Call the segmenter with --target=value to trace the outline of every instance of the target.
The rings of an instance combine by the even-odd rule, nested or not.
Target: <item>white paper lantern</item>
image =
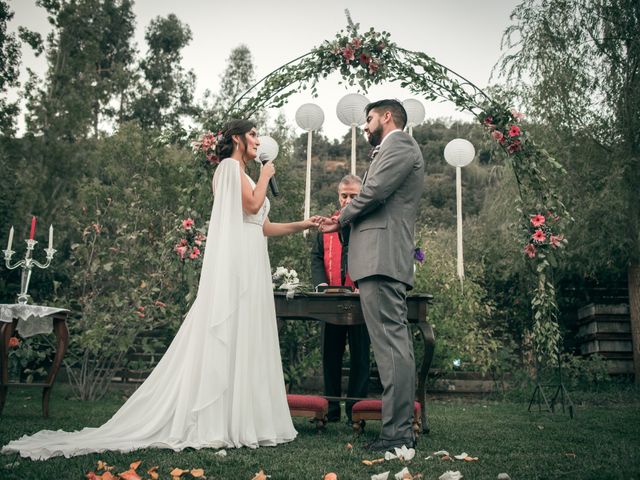
[[[295,116],[295,120],[299,127],[306,131],[318,131],[324,122],[324,114],[322,109],[318,105],[311,103],[307,103],[300,106],[297,110]]]
[[[422,124],[424,120],[426,114],[425,109],[423,105],[419,100],[413,99],[407,99],[402,102],[407,114],[407,127],[413,127]]]
[[[257,156],[255,160],[261,163],[267,161],[274,160],[277,156],[279,152],[279,145],[272,137],[268,136],[260,136],[259,139],[260,144],[257,150]]]
[[[458,138],[451,141],[445,146],[444,152],[444,156],[447,163],[455,167],[463,167],[471,163],[475,155],[475,149],[471,142],[465,139]]]
[[[336,112],[339,119],[342,123],[348,126],[356,126],[364,124],[366,121],[365,107],[371,102],[363,95],[359,94],[347,94],[337,104]]]

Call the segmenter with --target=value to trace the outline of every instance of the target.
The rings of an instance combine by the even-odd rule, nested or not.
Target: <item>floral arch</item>
[[[359,24],[354,24],[347,11],[348,26],[332,39],[326,41],[309,52],[285,64],[261,79],[237,100],[224,117],[245,118],[264,108],[283,106],[291,95],[309,89],[315,97],[318,82],[334,72],[339,72],[348,85],[357,85],[366,93],[370,86],[384,82],[400,82],[401,86],[426,100],[447,99],[462,109],[472,113],[507,154],[518,184],[519,196],[516,200],[521,219],[520,223],[522,250],[537,281],[533,289],[532,305],[533,321],[532,333],[538,358],[556,358],[560,336],[557,320],[557,308],[555,288],[551,277],[557,250],[563,247],[566,241],[561,233],[563,223],[570,218],[565,206],[551,189],[547,179],[555,173],[564,173],[564,168],[530,138],[526,126],[521,123],[523,115],[493,99],[472,83],[426,54],[403,49],[392,42],[389,33],[376,31],[372,28],[363,33],[359,33]]]

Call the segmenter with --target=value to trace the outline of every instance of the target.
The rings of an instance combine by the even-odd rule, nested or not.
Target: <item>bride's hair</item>
[[[246,140],[244,135],[252,129],[256,127],[255,123],[249,120],[239,119],[228,121],[222,131],[222,139],[217,144],[216,149],[216,153],[220,159],[230,157],[233,151],[234,147],[232,136],[235,135],[240,135],[240,140],[246,148]]]

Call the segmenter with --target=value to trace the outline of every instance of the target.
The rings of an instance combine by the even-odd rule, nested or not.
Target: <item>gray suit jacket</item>
[[[413,287],[414,276],[413,272],[414,230],[418,207],[424,184],[424,163],[420,148],[411,136],[403,132],[395,132],[386,139],[371,164],[365,176],[361,191],[342,211],[339,220],[342,227],[350,226],[348,268],[351,278],[355,281],[374,275],[383,275],[405,283],[409,288]]]

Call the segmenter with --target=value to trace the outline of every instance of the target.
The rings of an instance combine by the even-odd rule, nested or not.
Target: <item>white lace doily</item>
[[[0,322],[12,322],[14,318],[18,318],[16,330],[19,331],[21,336],[25,338],[42,333],[51,333],[53,329],[53,322],[50,316],[56,313],[64,311],[68,312],[69,310],[63,308],[59,308],[36,305],[20,304],[0,304]]]

